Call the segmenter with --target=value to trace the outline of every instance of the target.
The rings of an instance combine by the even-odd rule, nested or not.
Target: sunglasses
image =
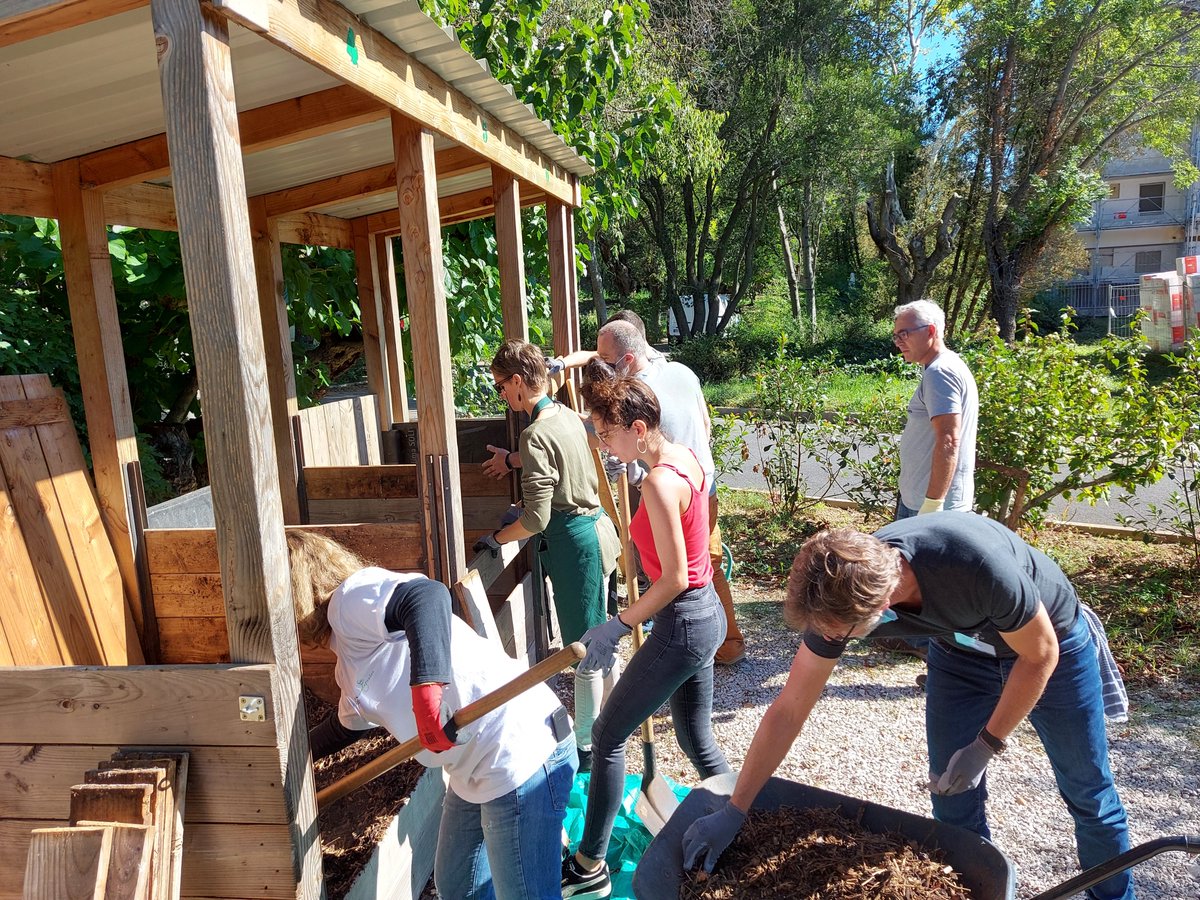
[[[501,381],[493,383],[493,387],[497,395],[502,395],[506,384],[515,376],[511,375]]]

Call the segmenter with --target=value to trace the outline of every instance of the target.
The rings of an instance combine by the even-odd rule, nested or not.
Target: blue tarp
[[[617,815],[609,845],[607,859],[612,881],[612,900],[633,900],[632,883],[634,871],[652,838],[634,811],[642,779],[641,773],[626,774],[622,803]],[[582,837],[590,773],[576,775],[564,823],[572,853],[576,850]],[[681,801],[691,789],[667,780],[676,795]]]

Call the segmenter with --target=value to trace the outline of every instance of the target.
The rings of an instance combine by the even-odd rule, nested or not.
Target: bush
[[[693,370],[702,383],[716,383],[723,382],[743,374],[738,346],[731,337],[720,335],[705,335],[692,336],[687,342],[672,347],[671,358]]]

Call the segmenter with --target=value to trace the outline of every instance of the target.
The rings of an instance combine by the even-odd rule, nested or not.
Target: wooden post
[[[443,274],[442,244],[436,182],[433,132],[396,113],[392,114],[392,132],[397,171],[397,185],[406,286],[412,329],[413,360],[418,412],[418,435],[421,458],[446,456],[449,481],[437,525],[442,532],[441,546],[454,548],[447,561],[448,571],[441,573],[449,585],[461,580],[466,570],[463,548],[464,525],[452,385],[448,319]],[[423,494],[430,497],[435,485],[426,479],[425,466],[418,466]]]
[[[129,463],[139,461],[115,296],[101,193],[81,189],[78,161],[69,160],[53,166],[52,175],[60,229],[64,271],[93,465],[94,482],[101,516],[115,554],[124,589],[139,636],[145,637],[142,593],[136,563],[136,532],[129,523],[143,520],[146,511],[140,490],[130,491],[126,478]]]
[[[272,431],[278,464],[278,475],[285,524],[300,524],[298,463],[292,435],[291,418],[298,413],[298,406],[278,226],[277,222],[268,218],[265,203],[261,198],[251,198],[249,208],[259,308],[266,360]]]
[[[393,240],[391,235],[374,234],[378,294],[379,298],[391,402],[391,419],[386,422],[380,419],[380,428],[387,430],[392,422],[408,422],[410,417],[398,301]]]
[[[521,220],[520,187],[516,178],[502,168],[492,166],[492,180],[495,203],[495,222],[501,292],[504,335],[506,339],[528,340],[528,322],[523,261],[523,246]]]
[[[365,217],[353,220],[352,227],[356,272],[364,350],[369,388],[375,396],[380,427],[391,423],[392,407],[388,374],[387,358],[383,345],[380,323],[382,318],[378,291],[375,286],[376,278],[375,250]]]
[[[265,711],[274,719],[279,763],[278,776],[290,825],[293,870],[298,900],[322,897],[321,858],[312,771],[308,763],[307,726],[301,694],[297,635],[291,603],[287,554],[268,399],[262,331],[257,314],[255,275],[249,251],[251,243],[227,25],[193,0],[151,0],[168,144],[180,231],[180,240],[204,412],[217,541],[231,657],[234,662],[272,663],[271,693]]]
[[[569,258],[570,246],[568,231],[570,224],[569,206],[554,200],[547,200],[546,205],[550,282],[551,323],[554,352],[558,355],[566,355],[572,351],[572,330],[570,322],[571,306],[571,281],[574,277],[574,259]]]

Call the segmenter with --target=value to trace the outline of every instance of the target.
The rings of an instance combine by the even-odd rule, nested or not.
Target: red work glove
[[[441,724],[441,703],[444,685],[440,683],[428,683],[411,686],[413,708],[420,742],[423,748],[435,753],[447,750],[456,745],[446,735]]]

